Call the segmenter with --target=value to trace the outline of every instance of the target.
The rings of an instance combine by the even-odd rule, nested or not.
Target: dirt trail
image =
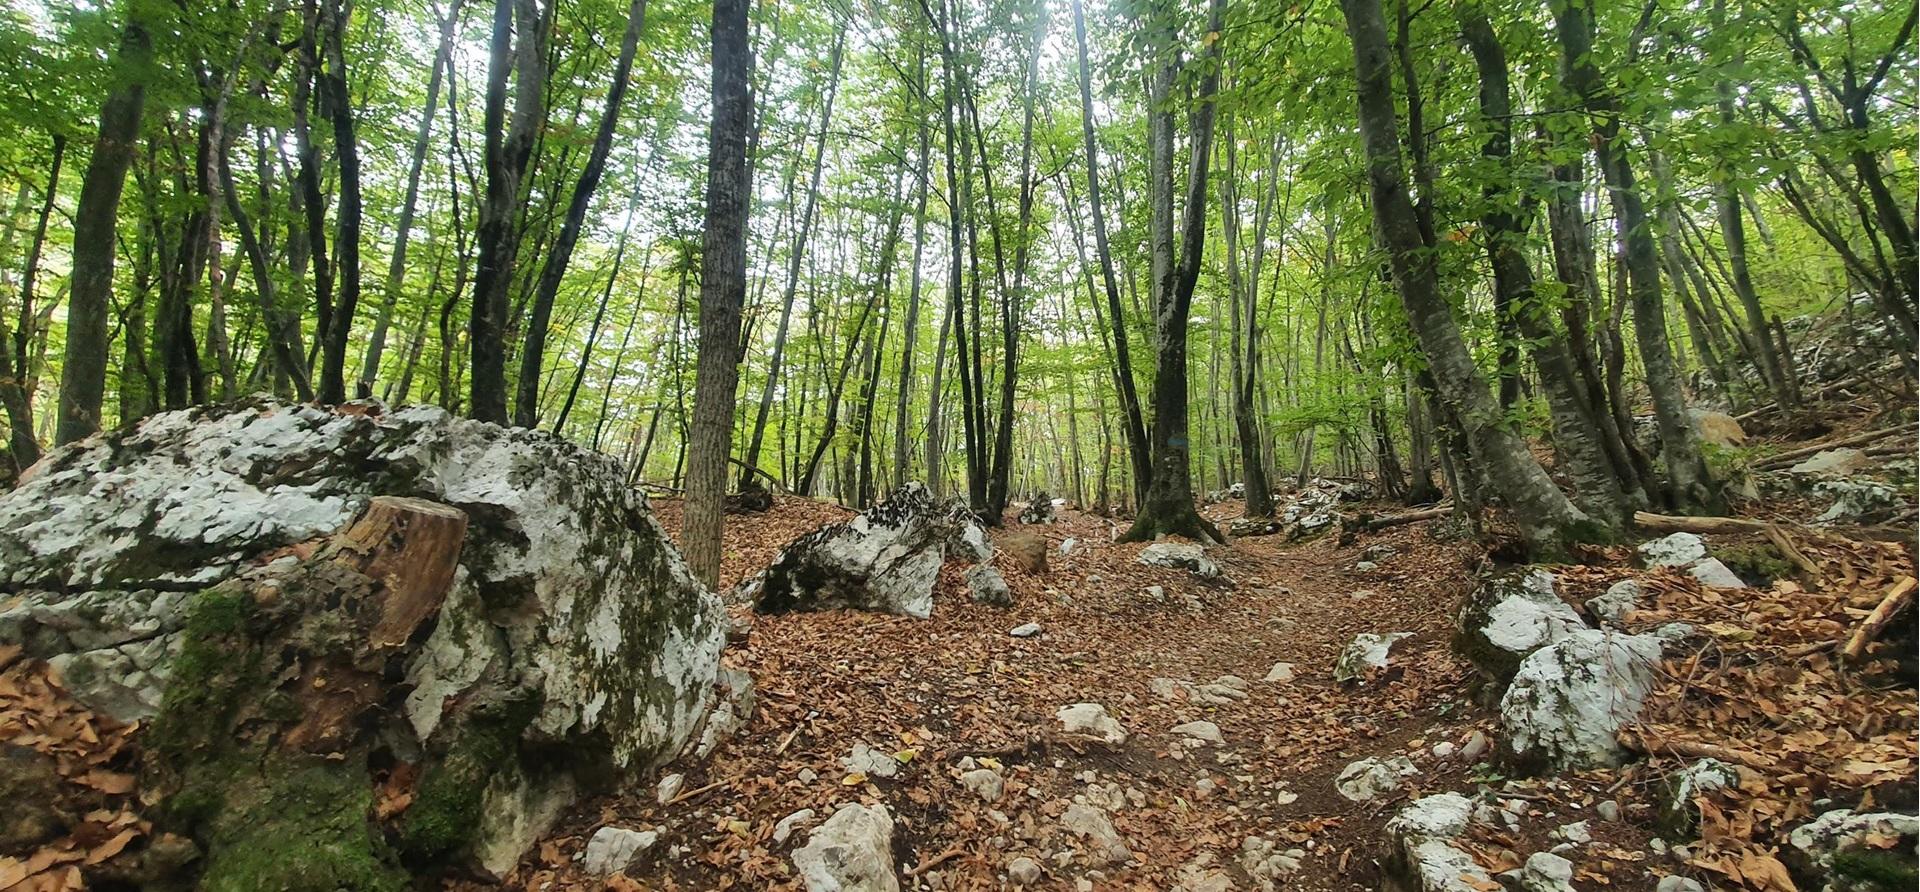
[[[843,802],[885,802],[897,817],[894,853],[907,888],[1002,889],[1004,862],[1023,854],[1047,866],[1042,888],[1174,889],[1220,872],[1244,888],[1258,888],[1235,862],[1244,839],[1257,835],[1307,854],[1283,888],[1317,890],[1378,889],[1374,847],[1384,813],[1405,794],[1357,805],[1335,794],[1331,780],[1349,761],[1405,751],[1422,768],[1416,785],[1439,789],[1467,768],[1431,755],[1432,744],[1467,738],[1466,669],[1447,653],[1447,612],[1469,583],[1470,547],[1433,540],[1425,528],[1401,528],[1341,549],[1330,539],[1288,545],[1275,538],[1250,538],[1211,552],[1225,572],[1220,581],[1134,563],[1140,545],[1114,544],[1105,519],[1068,512],[1054,525],[1019,528],[1048,538],[1050,571],[1029,576],[999,557],[1017,604],[1002,610],[971,603],[955,563],[943,574],[933,618],[920,620],[842,611],[755,618],[750,640],[727,651],[728,662],[753,674],[760,700],[752,725],[707,762],[668,767],[687,774],[680,801],[662,806],[651,787],[626,791],[579,810],[568,828],[524,863],[512,884],[594,885],[570,864],[592,830],[605,823],[661,830],[655,857],[629,872],[645,889],[796,888],[787,854],[805,840],[804,826],[782,845],[769,837],[777,821],[805,807],[823,817]],[[773,548],[841,512],[817,503],[784,499],[774,512],[730,525],[727,576],[735,578],[766,562]],[[1106,804],[1135,860],[1120,866],[1095,866],[1057,818],[1077,794]],[[1345,690],[1331,682],[1334,657],[1359,632],[1413,632],[1395,648],[1392,673],[1375,685]],[[1132,735],[1118,747],[1070,739],[1059,731],[1054,712],[1075,702],[1101,703]],[[1162,697],[1151,688],[1156,677],[1206,684],[1229,674],[1249,682],[1247,698],[1216,705]],[[968,757],[1003,766],[1007,791],[992,804],[958,785],[959,762]],[[894,778],[853,778],[840,761],[858,742],[905,758]],[[1188,749],[1170,728],[1196,719],[1217,723],[1225,743]],[[1394,547],[1372,572],[1354,572],[1363,545]],[[1262,681],[1276,662],[1293,663],[1292,682]],[[1041,624],[1040,636],[1018,640],[1007,631],[1027,621]],[[678,505],[660,505],[663,523],[675,525]]]

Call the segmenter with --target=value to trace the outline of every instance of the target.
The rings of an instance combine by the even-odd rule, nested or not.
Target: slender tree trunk
[[[33,376],[30,347],[34,343],[37,324],[35,301],[36,285],[50,217],[58,195],[66,143],[65,136],[54,134],[47,184],[37,217],[20,284],[16,326],[9,337],[4,313],[0,313],[0,404],[4,404],[9,424],[9,448],[18,470],[24,470],[39,460],[40,448],[33,426],[32,391],[28,383]]]
[[[1206,198],[1221,50],[1218,36],[1208,42],[1202,77],[1189,123],[1191,135],[1188,178],[1184,201],[1184,218],[1177,237],[1174,228],[1174,115],[1170,106],[1177,69],[1177,20],[1171,8],[1159,7],[1149,12],[1149,37],[1160,55],[1150,76],[1149,146],[1152,274],[1157,335],[1151,475],[1138,515],[1125,540],[1147,541],[1161,534],[1176,534],[1204,542],[1224,542],[1224,538],[1195,508],[1191,479],[1187,379],[1187,325],[1205,242]],[[1218,35],[1223,27],[1223,0],[1211,0],[1207,33]]]
[[[362,224],[362,205],[359,149],[342,40],[347,22],[342,0],[325,0],[326,37],[325,42],[326,67],[319,76],[322,104],[331,122],[338,166],[339,209],[337,216],[336,246],[338,253],[339,292],[333,308],[332,323],[327,329],[318,399],[329,404],[345,400],[345,355],[361,289],[360,236]]]
[[[131,14],[137,6],[131,6],[115,62],[113,85],[102,107],[96,142],[85,173],[75,215],[72,248],[73,269],[56,443],[62,445],[80,439],[101,429],[109,342],[109,305],[112,292],[119,203],[139,132],[149,67],[153,60],[152,40],[145,23]]]
[[[1127,334],[1101,196],[1099,171],[1100,163],[1093,122],[1093,107],[1084,10],[1081,0],[1073,0],[1081,105],[1081,118],[1088,187],[1089,214],[1092,220],[1096,252],[1110,317],[1116,368],[1117,397],[1124,417],[1123,426],[1133,473],[1135,504],[1143,504],[1146,486],[1151,477],[1151,457],[1141,405],[1134,381]]]
[[[1573,0],[1553,8],[1570,91],[1581,99],[1596,121],[1593,148],[1617,210],[1623,232],[1630,294],[1634,310],[1634,328],[1648,390],[1652,396],[1673,505],[1684,510],[1712,510],[1720,501],[1699,448],[1698,436],[1691,421],[1667,337],[1657,251],[1620,130],[1616,101],[1602,83],[1592,56],[1594,26],[1592,0]]]
[[[1503,414],[1471,357],[1446,300],[1439,290],[1433,246],[1421,233],[1405,184],[1396,125],[1386,30],[1378,0],[1343,0],[1342,5],[1356,59],[1360,128],[1366,154],[1376,232],[1388,250],[1390,264],[1399,295],[1445,405],[1456,414],[1475,463],[1487,467],[1489,482],[1498,489],[1534,550],[1548,554],[1564,551],[1567,540],[1578,537],[1589,520],[1560,492],[1514,432],[1504,424]]]
[[[632,66],[645,19],[646,0],[630,0],[627,24],[605,104],[588,157],[573,190],[562,225],[539,276],[526,333],[516,399],[514,424],[531,428],[537,424],[542,365],[553,304],[584,223],[585,217],[603,175],[624,100],[628,91]]]
[[[432,126],[439,99],[445,66],[450,58],[463,0],[452,0],[446,13],[440,20],[440,37],[433,61],[420,121],[412,147],[405,189],[380,306],[370,335],[355,393],[360,398],[371,397],[378,377],[390,323],[405,279],[406,262],[425,160],[431,143]],[[402,387],[403,398],[408,388]]]
[[[484,108],[486,186],[478,226],[479,261],[469,322],[471,416],[503,425],[508,422],[505,331],[509,323],[509,289],[514,278],[519,240],[512,223],[532,148],[545,119],[545,49],[541,16],[532,0],[495,0],[490,41],[489,73]],[[506,106],[510,67],[514,82],[515,102],[510,126]],[[516,50],[513,40],[516,24],[521,38]]]
[[[914,368],[914,355],[919,333],[919,316],[921,301],[921,267],[925,244],[929,182],[930,135],[923,104],[916,100],[911,105],[916,110],[917,160],[915,168],[916,191],[914,217],[915,223],[908,304],[904,324],[895,414],[894,465],[893,486],[897,488],[905,484],[908,476],[910,453],[908,431]],[[924,44],[917,44],[915,94],[924,95],[927,81]],[[937,396],[931,398],[931,406],[938,407]],[[930,426],[934,415],[930,412],[928,419]]]
[[[788,262],[787,283],[767,373],[742,466],[738,487],[744,490],[753,484],[752,477],[757,470],[774,394],[780,378],[794,303],[814,221],[820,188],[827,136],[830,129],[843,61],[844,37],[836,37],[819,134],[816,141],[814,162],[808,191]]]

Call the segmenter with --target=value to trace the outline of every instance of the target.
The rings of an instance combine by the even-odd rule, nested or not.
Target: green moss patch
[[[237,783],[229,790],[233,800],[214,824],[209,859],[199,887],[207,892],[255,892],[262,889],[283,892],[399,892],[408,888],[407,876],[394,866],[384,843],[367,820],[372,794],[364,776],[357,768],[337,763],[270,766],[262,771],[259,784]]]

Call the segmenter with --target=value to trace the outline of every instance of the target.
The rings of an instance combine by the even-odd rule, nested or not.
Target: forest
[[[700,0],[0,0],[0,862],[0,892],[523,892],[760,889],[784,892],[1911,892],[1920,882],[1920,570],[1916,569],[1920,8],[1868,0]]]
[[[751,4],[742,38],[733,6],[590,0],[12,3],[0,35],[6,229],[0,235],[0,386],[17,470],[52,447],[165,410],[266,392],[329,403],[364,396],[549,431],[620,458],[632,481],[677,493],[704,453],[723,453],[720,484],[834,498],[856,508],[913,479],[997,519],[1012,499],[1044,490],[1094,510],[1138,513],[1137,534],[1218,535],[1195,522],[1194,497],[1243,484],[1251,517],[1269,513],[1275,483],[1321,475],[1364,477],[1414,506],[1448,494],[1504,504],[1538,542],[1607,538],[1636,508],[1702,512],[1724,504],[1712,456],[1686,422],[1693,404],[1740,412],[1803,398],[1792,317],[1840,313],[1889,326],[1899,358],[1889,375],[1912,382],[1915,314],[1914,11],[1903,6],[1790,1],[1496,3],[976,2]],[[737,379],[728,394],[696,401],[697,358],[710,354]],[[1528,437],[1548,437],[1567,498],[1525,449]],[[720,438],[701,445],[702,406]],[[1632,433],[1650,415],[1657,447]]]

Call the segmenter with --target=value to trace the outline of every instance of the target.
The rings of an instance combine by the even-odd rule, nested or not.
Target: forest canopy
[[[90,3],[0,2],[0,382],[10,471],[27,469],[47,448],[160,411],[263,392],[333,403],[365,396],[546,430],[620,458],[633,481],[677,491],[697,458],[696,357],[738,370],[733,399],[717,398],[718,459],[734,487],[767,486],[865,507],[907,479],[965,497],[989,521],[1036,492],[1136,515],[1135,535],[1219,536],[1192,508],[1196,494],[1243,485],[1252,517],[1271,510],[1275,485],[1314,474],[1362,477],[1409,504],[1503,502],[1540,546],[1608,536],[1638,509],[1711,510],[1723,495],[1689,412],[1793,405],[1804,398],[1792,319],[1838,313],[1886,327],[1898,359],[1874,375],[1915,376],[1915,9],[1909,4],[1766,0],[1498,1],[903,0],[690,4],[674,0],[102,0]],[[726,215],[735,206],[744,236],[737,337],[709,324]],[[744,53],[723,42],[722,9],[745,7]],[[744,88],[713,102],[723,68]]]

